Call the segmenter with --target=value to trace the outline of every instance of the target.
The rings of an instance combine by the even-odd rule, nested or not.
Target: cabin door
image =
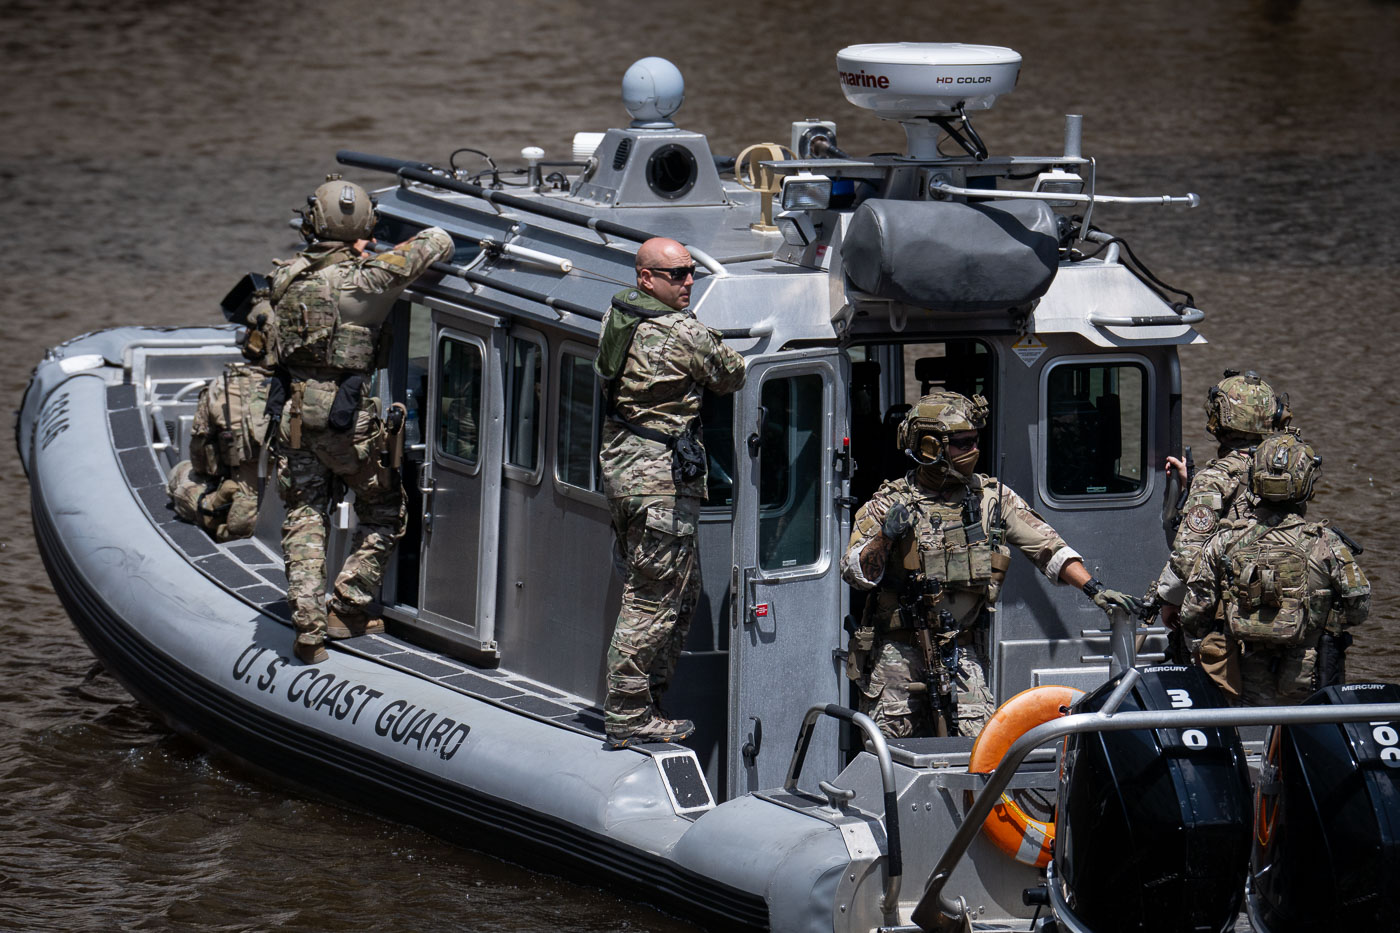
[[[837,500],[846,494],[846,471],[838,459],[847,431],[843,393],[845,358],[834,348],[782,352],[750,360],[746,385],[735,398],[735,504],[731,582],[728,796],[782,786],[803,715],[812,706],[843,702],[843,667],[835,653],[840,645],[843,591],[837,561],[844,542],[848,514]],[[836,721],[818,724],[803,772],[803,787],[834,775],[841,764]]]
[[[499,375],[502,370],[504,332],[498,328],[468,324],[456,317],[449,325],[433,313],[431,359],[423,428],[424,466],[420,473],[421,515],[419,625],[473,651],[495,655],[495,586],[501,481],[503,402]]]

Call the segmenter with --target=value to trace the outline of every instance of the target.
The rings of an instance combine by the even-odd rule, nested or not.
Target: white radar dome
[[[842,91],[849,102],[887,120],[904,121],[956,114],[959,104],[967,112],[990,109],[998,96],[1015,88],[1021,62],[1019,53],[1003,47],[954,43],[902,43],[861,44],[842,49],[836,56]]]
[[[679,69],[668,60],[658,57],[647,57],[634,62],[624,74],[622,81],[622,96],[625,107],[633,118],[632,127],[673,127],[670,117],[682,104],[684,97],[684,79]]]

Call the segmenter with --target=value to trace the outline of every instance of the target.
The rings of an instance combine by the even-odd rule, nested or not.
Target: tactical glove
[[[1106,613],[1110,613],[1116,609],[1121,609],[1135,616],[1140,616],[1143,608],[1142,604],[1137,598],[1116,590],[1106,588],[1102,583],[1095,578],[1091,578],[1082,588],[1084,593],[1089,596],[1098,607]]]
[[[909,509],[903,503],[896,503],[888,511],[881,527],[881,531],[885,538],[892,542],[900,539],[912,526],[912,519]]]

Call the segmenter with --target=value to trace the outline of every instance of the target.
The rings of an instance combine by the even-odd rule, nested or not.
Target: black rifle
[[[1319,639],[1317,650],[1317,689],[1345,682],[1345,652],[1352,643],[1353,638],[1350,632],[1335,633],[1324,631]]]
[[[914,626],[914,633],[923,657],[926,681],[918,686],[928,693],[931,710],[942,718],[935,724],[939,736],[956,734],[956,694],[953,688],[952,676],[957,667],[956,623],[948,609],[937,608],[943,597],[943,587],[940,581],[927,579],[922,573],[909,576],[897,599],[903,619]]]

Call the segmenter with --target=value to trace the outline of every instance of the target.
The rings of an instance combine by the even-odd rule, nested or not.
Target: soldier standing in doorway
[[[605,729],[609,748],[622,748],[631,743],[680,741],[695,731],[691,720],[665,718],[657,706],[674,672],[701,588],[697,539],[700,504],[707,497],[705,452],[700,439],[699,413],[704,391],[726,394],[741,388],[745,379],[745,360],[688,310],[696,265],[686,248],[674,239],[654,238],[641,244],[636,257],[637,286],[617,293],[603,321],[596,371],[605,380],[608,412],[599,459],[618,552],[626,573],[622,601],[608,653]]]
[[[1138,600],[1103,585],[1087,571],[1080,556],[1018,495],[995,478],[975,472],[979,451],[978,431],[987,423],[988,407],[984,398],[941,391],[920,398],[904,419],[898,433],[898,445],[917,467],[900,479],[885,482],[857,512],[849,544],[841,560],[842,578],[858,589],[875,591],[866,601],[862,621],[849,641],[847,674],[860,686],[860,708],[890,737],[978,734],[996,709],[989,681],[989,610],[996,602],[1010,562],[1010,546],[1016,547],[1051,580],[1076,585],[1103,610],[1139,611]]]

